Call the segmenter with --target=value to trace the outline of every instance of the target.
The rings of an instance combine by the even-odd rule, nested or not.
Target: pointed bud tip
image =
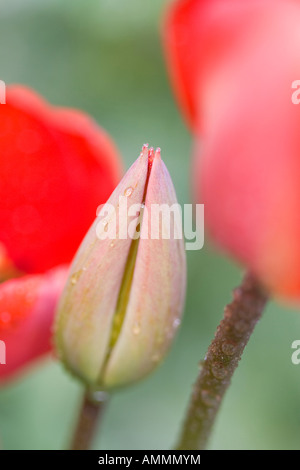
[[[140,157],[148,158],[148,166],[149,170],[151,170],[153,163],[154,159],[156,158],[160,158],[161,154],[161,150],[158,146],[154,151],[154,147],[150,147],[149,149],[149,144],[147,143],[142,146],[142,150],[140,154]]]
[[[154,147],[150,147],[150,149],[148,151],[148,166],[150,170],[151,170],[153,163],[154,159],[156,158],[160,158],[161,152],[161,150],[158,146],[154,152]]]
[[[161,154],[161,148],[159,147],[157,147],[155,153],[155,158],[160,158]]]

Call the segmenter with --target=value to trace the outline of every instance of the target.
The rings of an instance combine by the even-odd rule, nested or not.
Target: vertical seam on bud
[[[102,367],[98,377],[103,377],[113,349],[117,342],[122,330],[130,295],[131,288],[134,272],[138,250],[140,239],[140,235],[138,238],[132,240],[126,262],[116,307],[112,322],[112,326],[107,353]],[[148,153],[148,169],[142,201],[142,205],[140,213],[140,220],[136,226],[135,233],[141,233],[143,219],[144,207],[153,161],[156,155],[160,155],[160,149],[158,148],[155,153],[152,146],[148,151],[148,144],[144,144],[142,151],[141,156],[146,152]]]

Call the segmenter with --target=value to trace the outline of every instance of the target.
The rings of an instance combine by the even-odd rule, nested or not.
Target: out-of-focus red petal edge
[[[54,164],[59,164],[60,153],[64,156],[61,162],[62,169],[70,176],[70,180],[66,181],[65,193],[70,184],[72,190],[81,191],[83,197],[81,202],[86,204],[86,211],[80,214],[76,213],[69,217],[63,231],[61,230],[62,224],[61,219],[56,223],[60,230],[54,231],[53,244],[48,237],[45,243],[44,253],[39,252],[39,248],[35,249],[33,239],[31,248],[26,255],[26,236],[22,241],[15,253],[14,244],[5,247],[12,262],[21,272],[40,273],[61,264],[70,262],[75,251],[93,219],[98,205],[105,202],[120,180],[123,172],[122,161],[119,153],[111,137],[96,122],[83,112],[73,109],[52,106],[34,91],[23,85],[8,85],[7,90],[7,96],[6,103],[16,110],[20,111],[33,120],[39,122],[47,130],[47,134],[51,137],[53,146],[57,145],[57,157]],[[83,178],[79,178],[78,167],[77,172],[73,172],[73,159],[82,163]],[[99,183],[96,178],[89,180],[88,175],[92,168],[97,169],[97,163],[100,176]],[[70,215],[73,210],[73,201],[67,200]],[[51,215],[51,208],[47,207],[48,220]],[[54,213],[51,221],[53,228],[55,215]],[[23,253],[19,250],[23,242]],[[41,203],[36,210],[41,211]],[[36,236],[41,236],[38,230]],[[77,185],[81,180],[81,186]]]
[[[178,0],[170,3],[166,7],[161,29],[166,62],[171,83],[181,111],[191,131],[197,134],[202,131],[202,110],[204,97],[203,83],[211,79],[211,72],[215,67],[219,67],[222,61],[227,61],[232,55],[241,53],[239,46],[244,37],[250,39],[260,21],[260,16],[265,16],[267,22],[268,12],[276,2],[280,4],[280,0]]]
[[[180,38],[178,38],[178,26],[182,21],[187,19],[191,5],[191,0],[181,0],[176,2],[174,1],[167,5],[164,12],[161,30],[162,32],[163,44],[169,77],[179,105],[179,107],[185,118],[189,127],[192,131],[195,130],[196,103],[194,101],[194,97],[186,80],[185,64],[181,60],[180,52],[177,46],[180,42]]]
[[[42,275],[27,275],[21,278],[8,280],[0,285],[0,340],[5,343],[6,355],[6,364],[0,364],[0,385],[19,377],[19,374],[24,372],[38,359],[50,352],[52,348],[52,328],[56,307],[63,288],[65,284],[69,270],[67,266],[60,266],[49,271]]]
[[[52,126],[57,129],[68,134],[75,135],[81,135],[96,147],[100,149],[111,147],[111,154],[119,155],[119,153],[114,145],[110,136],[102,127],[99,134],[99,127],[90,116],[82,111],[75,109],[55,106],[50,104],[34,91],[28,87],[20,84],[12,84],[7,87],[7,93],[11,104],[18,108],[25,109],[31,115],[40,119],[42,118]],[[106,163],[110,166],[110,170],[115,179],[117,184],[123,172],[123,168],[121,163],[121,159],[107,159]],[[101,158],[103,158],[103,152],[100,152]]]

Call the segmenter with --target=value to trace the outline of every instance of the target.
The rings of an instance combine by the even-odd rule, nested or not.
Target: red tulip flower
[[[251,269],[274,294],[296,300],[300,299],[300,110],[292,101],[292,83],[300,78],[300,1],[288,0],[181,0],[172,4],[167,13],[164,28],[165,46],[170,75],[180,107],[195,137],[194,181],[197,199],[205,204],[206,225],[217,244]]]
[[[6,365],[0,363],[0,380],[9,376],[33,359],[49,351],[50,347],[51,328],[56,304],[65,282],[68,270],[66,266],[70,261],[95,216],[97,206],[105,202],[118,182],[121,174],[120,159],[109,136],[86,115],[76,110],[53,107],[32,91],[19,85],[7,88],[6,103],[0,106],[0,281],[5,281],[0,284],[0,340],[6,343]]]

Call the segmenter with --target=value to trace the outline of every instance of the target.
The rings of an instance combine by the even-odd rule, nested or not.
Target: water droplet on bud
[[[133,191],[133,188],[132,187],[128,187],[124,192],[124,194],[126,197],[130,197]]]
[[[71,276],[71,284],[74,285],[76,284],[82,272],[82,270],[80,270],[76,272]]]
[[[132,331],[134,335],[138,335],[140,332],[140,325],[137,323],[135,323],[133,327]]]

